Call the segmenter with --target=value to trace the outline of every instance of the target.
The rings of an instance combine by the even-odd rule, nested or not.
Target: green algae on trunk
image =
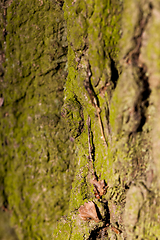
[[[77,209],[85,202],[95,200],[92,187],[89,181],[90,170],[88,166],[87,129],[87,118],[89,113],[91,118],[95,160],[94,164],[96,172],[101,178],[105,179],[109,187],[106,196],[101,200],[108,201],[108,213],[99,201],[97,204],[105,220],[107,217],[111,223],[121,229],[122,233],[118,235],[108,230],[108,238],[119,239],[158,239],[159,235],[158,225],[159,221],[159,184],[159,157],[158,138],[159,130],[158,119],[159,113],[158,101],[159,51],[159,30],[154,31],[159,22],[159,7],[156,0],[151,2],[147,1],[124,1],[122,10],[122,2],[110,1],[106,2],[92,1],[73,1],[66,0],[64,7],[65,17],[67,22],[68,40],[68,76],[65,91],[65,102],[71,101],[75,95],[83,110],[84,125],[83,130],[76,140],[78,152],[78,161],[70,199],[70,215],[66,218],[66,222],[70,219],[69,231],[67,235],[68,239],[93,239],[98,239],[97,231],[101,232],[103,226],[96,226],[89,223],[78,222]],[[83,83],[87,75],[87,66],[88,60],[90,65],[90,80],[101,110],[102,121],[109,145],[106,151],[102,140],[96,112],[84,87]],[[64,232],[63,221],[59,221],[54,235],[55,239],[61,238]],[[72,122],[78,122],[78,118],[75,114]],[[74,133],[79,125],[74,124]],[[156,125],[152,126],[154,118]],[[78,38],[75,37],[79,29]],[[154,113],[157,108],[157,117]],[[153,52],[148,50],[153,47]],[[156,41],[154,47],[152,41]],[[153,148],[151,143],[154,139]]]
[[[6,55],[4,80],[1,83],[1,89],[4,99],[4,103],[0,110],[1,126],[0,124],[1,142],[0,150],[1,154],[1,166],[3,187],[3,191],[1,205],[7,200],[7,206],[11,213],[11,218],[12,224],[16,229],[19,239],[47,239],[51,237],[56,221],[64,214],[68,213],[68,205],[70,194],[71,184],[74,174],[75,163],[74,144],[70,139],[64,118],[61,115],[61,108],[63,104],[63,90],[66,79],[67,71],[67,42],[66,27],[60,2],[54,1],[14,1],[10,3],[7,9],[7,30],[5,56]]]

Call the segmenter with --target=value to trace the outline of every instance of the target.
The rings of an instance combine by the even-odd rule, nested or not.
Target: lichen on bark
[[[61,2],[51,1],[8,1],[5,6],[7,12],[5,29],[7,34],[3,40],[4,46],[5,59],[3,66],[5,71],[1,79],[0,86],[0,93],[4,99],[4,103],[0,109],[1,126],[0,124],[1,142],[0,148],[1,156],[1,189],[3,190],[0,197],[0,207],[10,214],[12,226],[16,227],[16,231],[19,239],[46,239],[51,238],[55,224],[59,217],[67,213],[71,183],[73,178],[75,165],[74,158],[74,144],[70,139],[64,118],[61,115],[61,108],[63,104],[63,90],[66,79],[67,71],[67,41],[66,28],[62,9]]]
[[[109,230],[104,239],[158,239],[159,235],[159,187],[159,147],[158,101],[159,71],[159,43],[160,37],[158,29],[159,18],[160,10],[156,1],[127,1],[122,2],[116,1],[88,1],[82,2],[65,0],[64,12],[67,23],[68,35],[68,76],[65,91],[65,98],[66,102],[75,95],[82,107],[84,119],[84,127],[82,132],[76,140],[78,150],[78,158],[77,167],[71,193],[69,212],[74,214],[74,218],[78,221],[77,209],[85,202],[95,200],[104,217],[108,219],[114,226],[120,228],[122,232],[119,236]],[[109,187],[103,201],[108,201],[109,211],[102,207],[101,202],[94,199],[93,190],[89,180],[90,171],[87,158],[88,154],[87,141],[87,118],[89,114],[91,118],[91,127],[93,136],[94,152],[95,159],[94,164],[96,172],[101,178],[106,180]],[[98,239],[101,235],[103,226],[87,224],[85,229],[74,222],[68,239],[93,239]],[[101,115],[104,131],[108,144],[107,151],[102,140],[100,128],[96,111],[88,94],[83,84],[88,75],[101,111]],[[55,238],[64,235],[61,231],[62,222],[60,221],[56,228]],[[90,74],[87,71],[87,65],[89,61]],[[78,230],[79,236],[75,235]],[[75,37],[78,31],[78,38]],[[153,41],[156,42],[153,47]],[[82,225],[86,224],[81,221]]]
[[[4,104],[0,107],[1,121],[0,129],[1,135],[1,142],[0,149],[2,162],[0,170],[1,176],[1,207],[10,214],[12,223],[20,239],[132,239],[158,239],[160,235],[159,228],[160,204],[159,188],[160,184],[159,175],[160,170],[159,157],[159,119],[160,39],[159,29],[160,17],[160,9],[158,0],[146,1],[113,0],[109,1],[89,0],[65,0],[63,6],[63,1],[8,1],[7,12],[7,20],[5,40],[1,41],[2,32],[0,36],[1,45],[5,44],[5,60],[1,69],[1,95],[4,99]],[[108,186],[106,195],[99,199],[95,198],[93,185],[90,180],[92,174],[88,157],[88,141],[87,124],[88,114],[91,119],[91,137],[93,148],[93,159],[94,169],[99,180],[104,179]],[[101,217],[101,222],[90,221],[86,222],[78,216],[78,210],[81,206],[85,206],[87,202],[93,202],[97,208]],[[54,225],[61,215],[65,215],[59,221]],[[85,86],[86,81],[90,90]]]

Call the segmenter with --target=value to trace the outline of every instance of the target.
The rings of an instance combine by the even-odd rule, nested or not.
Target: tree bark
[[[158,28],[160,21],[160,9],[157,1],[84,1],[86,2],[65,0],[64,13],[67,23],[68,45],[68,77],[66,82],[64,107],[67,113],[71,111],[75,114],[68,113],[68,119],[75,122],[79,117],[77,111],[80,103],[82,111],[80,124],[83,120],[84,125],[78,137],[77,144],[79,149],[77,167],[72,189],[69,208],[70,214],[58,224],[54,237],[56,239],[158,239],[160,235],[159,226],[160,209],[159,204],[159,174],[160,170],[159,159],[159,102],[160,66],[159,62],[160,50],[160,35]],[[92,170],[88,161],[87,122],[88,114],[91,119],[91,124],[94,166],[96,174],[100,179],[104,179],[108,185],[107,194],[100,199],[96,199],[93,193],[93,187],[90,182]],[[97,223],[93,221],[86,222],[79,218],[77,209],[86,202],[92,201],[96,203],[101,215],[101,222]],[[80,132],[75,123],[72,127],[72,132]],[[97,108],[99,108],[102,124],[100,124]],[[74,101],[74,110],[70,107]]]
[[[2,1],[5,12],[1,10],[1,24],[3,30],[0,36],[0,57],[1,97],[0,115],[1,123],[0,127],[1,139],[0,151],[1,155],[0,184],[2,191],[0,203],[3,210],[10,214],[12,225],[15,229],[19,239],[130,239],[159,239],[160,233],[159,227],[160,211],[160,182],[159,178],[160,170],[160,123],[159,95],[160,75],[160,35],[159,31],[160,21],[160,8],[158,0],[113,1],[78,0],[52,1],[16,1]],[[99,221],[84,221],[79,215],[78,209],[86,202],[94,202],[95,207]],[[90,116],[90,146],[88,146],[88,130],[87,121]],[[102,196],[97,191],[104,186],[106,194]],[[98,187],[94,185],[95,180]]]
[[[0,183],[1,189],[0,208],[10,215],[12,226],[16,227],[16,231],[19,239],[51,239],[56,220],[67,212],[70,194],[70,188],[74,173],[74,152],[73,143],[70,139],[64,118],[61,117],[61,108],[63,104],[63,89],[67,74],[67,42],[66,25],[63,14],[61,1],[16,1],[2,1],[1,16],[2,31],[1,38],[1,60],[3,56],[3,64],[1,61],[1,69],[0,96],[3,101],[0,107],[0,119],[1,123],[0,128],[1,143],[0,148],[1,161],[0,172]]]

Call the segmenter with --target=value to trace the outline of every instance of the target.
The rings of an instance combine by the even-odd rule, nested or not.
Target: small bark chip
[[[97,214],[96,206],[95,206],[94,202],[90,201],[91,202],[84,203],[84,205],[81,205],[78,211],[79,211],[80,215],[79,213],[79,217],[83,220],[90,221],[90,220],[94,220],[95,222],[99,222],[100,220]]]

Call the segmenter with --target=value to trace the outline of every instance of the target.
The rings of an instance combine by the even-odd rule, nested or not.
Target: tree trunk
[[[160,126],[159,121],[160,49],[160,8],[158,0],[149,1],[145,0],[126,1],[64,0],[64,6],[62,1],[16,1],[2,2],[7,10],[7,15],[1,14],[4,20],[2,24],[4,30],[0,40],[4,51],[1,50],[1,105],[0,109],[1,119],[0,131],[1,135],[1,144],[0,149],[2,161],[0,170],[1,176],[0,183],[2,191],[0,204],[5,211],[9,213],[19,239],[123,239],[159,239],[160,199],[159,193],[160,185],[159,175],[160,171]],[[81,211],[88,211],[86,202],[95,209],[90,215]],[[106,183],[104,194],[100,194],[99,188]],[[97,215],[92,217],[96,210]],[[62,215],[64,216],[55,224]]]
[[[69,215],[60,221],[54,234],[54,239],[159,239],[160,234],[159,225],[160,210],[159,203],[159,175],[160,171],[159,156],[159,113],[159,104],[160,64],[159,60],[160,52],[160,34],[158,29],[160,25],[160,8],[157,1],[97,1],[75,1],[65,0],[64,13],[67,23],[68,45],[68,76],[66,84],[64,108],[67,113],[68,119],[73,123],[71,128],[73,137],[77,137],[78,156],[77,167],[71,193],[69,209]],[[92,152],[93,168],[99,180],[104,179],[108,185],[107,194],[100,199],[96,199],[93,193],[93,187],[91,183],[92,171],[88,158],[87,123],[88,114],[91,118]],[[96,221],[84,221],[84,215],[78,214],[86,206],[79,208],[83,203],[94,201],[97,206],[101,220],[98,224]],[[74,123],[79,121],[79,127]]]
[[[19,239],[51,239],[52,234],[56,222],[62,215],[67,214],[70,192],[70,188],[74,173],[74,152],[73,143],[70,139],[67,128],[65,126],[65,119],[61,117],[61,107],[63,104],[63,89],[67,74],[67,44],[66,25],[63,14],[61,1],[34,1],[30,0],[22,1],[15,0],[13,1],[2,1],[1,16],[2,29],[6,33],[1,35],[1,55],[4,59],[1,63],[1,83],[0,91],[2,103],[0,109],[0,115],[1,123],[0,127],[1,139],[0,151],[1,157],[0,178],[1,194],[0,205],[5,212],[10,214],[11,218],[12,226],[16,227],[16,231]]]

